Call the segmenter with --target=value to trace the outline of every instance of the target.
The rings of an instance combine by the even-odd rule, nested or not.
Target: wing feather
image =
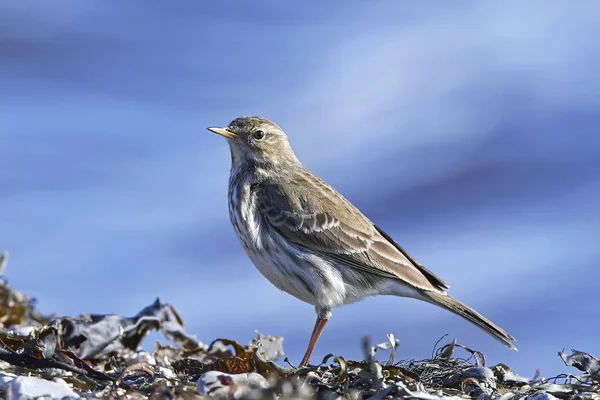
[[[298,246],[320,254],[337,263],[369,273],[388,278],[401,280],[419,289],[439,291],[449,288],[442,280],[414,260],[408,253],[339,194],[314,175],[307,172],[292,185],[280,185],[275,183],[261,184],[256,190],[258,208],[263,218],[274,232]]]

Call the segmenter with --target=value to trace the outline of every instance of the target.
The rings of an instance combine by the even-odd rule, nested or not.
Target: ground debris
[[[522,400],[600,400],[600,361],[586,352],[573,350],[571,355],[558,352],[565,365],[580,370],[580,375],[567,374],[547,379],[521,377],[504,364],[488,366],[482,353],[454,341],[442,347],[436,345],[430,359],[396,361],[396,352],[399,342],[391,333],[383,343],[373,345],[368,338],[363,338],[364,361],[354,361],[330,353],[318,364],[300,368],[294,367],[286,358],[283,364],[274,362],[284,356],[283,338],[256,333],[256,337],[246,345],[230,339],[218,338],[206,345],[184,330],[184,323],[173,306],[157,300],[131,318],[112,314],[71,317],[47,317],[35,312],[35,302],[15,290],[0,276],[0,398],[72,398],[77,396],[90,399],[202,399],[206,398],[257,399],[384,399],[391,398],[433,400],[439,399]],[[148,352],[140,347],[141,340],[152,330],[161,330],[170,344],[155,343],[154,351]],[[376,352],[390,352],[384,363],[375,359]],[[0,258],[0,275],[6,270],[7,258],[6,254]]]

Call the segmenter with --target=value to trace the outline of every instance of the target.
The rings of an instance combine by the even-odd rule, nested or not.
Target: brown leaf
[[[465,379],[460,382],[460,387],[462,391],[466,393],[470,393],[474,388],[480,387],[480,383],[477,379],[473,377],[470,377]]]
[[[225,361],[226,371],[221,371],[226,373],[236,374],[254,372],[255,370],[254,364],[253,360],[239,357],[235,357]]]
[[[25,353],[35,358],[42,359],[52,358],[54,356],[57,345],[57,329],[53,327],[45,327],[40,331],[35,333],[31,339],[27,341],[23,347]]]
[[[242,345],[238,342],[234,340],[219,338],[212,342],[209,347],[209,351],[215,342],[220,342],[227,346],[232,346],[234,350],[236,357],[240,357],[249,359],[253,359],[253,351],[247,350],[245,346]]]
[[[77,367],[86,371],[89,376],[93,378],[104,380],[113,380],[115,379],[104,373],[93,368],[84,360],[80,358],[74,353],[70,351],[59,349],[58,348],[56,352],[66,357]]]

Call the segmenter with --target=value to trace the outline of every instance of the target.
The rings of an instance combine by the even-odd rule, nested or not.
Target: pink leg
[[[307,366],[310,360],[313,351],[324,328],[328,321],[329,318],[325,319],[318,317],[315,324],[308,346],[307,350],[299,366],[302,367]]]

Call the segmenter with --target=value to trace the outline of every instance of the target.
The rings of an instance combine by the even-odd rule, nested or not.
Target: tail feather
[[[429,291],[423,291],[420,293],[424,296],[424,300],[454,313],[472,323],[506,346],[516,351],[517,349],[512,342],[516,339],[504,330],[474,310],[450,296],[444,293]]]

